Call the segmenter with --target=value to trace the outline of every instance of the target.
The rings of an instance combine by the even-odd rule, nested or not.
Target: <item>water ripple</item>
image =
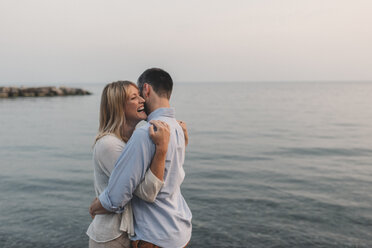
[[[348,149],[344,148],[329,148],[315,147],[305,148],[291,147],[289,148],[280,148],[278,151],[266,152],[264,154],[273,156],[274,155],[298,156],[341,156],[350,157],[357,156],[372,156],[372,151],[371,149],[359,148],[352,148]]]

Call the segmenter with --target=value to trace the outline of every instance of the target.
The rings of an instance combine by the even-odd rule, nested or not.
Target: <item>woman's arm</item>
[[[188,136],[187,127],[185,122],[179,120],[179,122],[177,119],[177,121],[181,127],[184,133],[185,141],[185,146],[189,145],[188,144]]]
[[[164,176],[165,163],[169,140],[170,134],[169,126],[165,122],[159,121],[150,121],[151,125],[149,129],[150,136],[154,143],[156,147],[156,151],[151,163],[150,168],[146,173],[145,178],[138,186],[135,191],[134,194],[146,201],[150,202],[154,202],[158,193],[163,185],[164,184],[163,180]],[[154,126],[156,127],[156,131],[154,130]]]

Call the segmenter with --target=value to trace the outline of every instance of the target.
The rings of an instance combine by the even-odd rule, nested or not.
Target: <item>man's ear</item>
[[[144,83],[143,88],[143,95],[147,98],[149,97],[151,89],[151,85],[147,84],[149,83]]]

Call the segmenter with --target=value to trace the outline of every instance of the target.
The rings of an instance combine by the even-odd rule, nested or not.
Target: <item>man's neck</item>
[[[158,98],[156,101],[151,104],[151,106],[148,106],[149,114],[156,110],[160,108],[170,108],[169,100],[165,98]]]

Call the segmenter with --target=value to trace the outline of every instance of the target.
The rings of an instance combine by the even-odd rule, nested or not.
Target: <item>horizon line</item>
[[[371,83],[372,79],[366,80],[351,80],[347,79],[349,80],[247,80],[243,81],[241,80],[227,81],[229,80],[221,81],[206,80],[200,81],[186,81],[182,80],[174,82],[175,84],[180,83],[184,84],[191,83],[247,83],[350,83],[354,82],[363,83],[363,82],[367,83]],[[106,84],[110,82],[94,81],[74,81],[76,82],[69,81],[63,82],[59,81],[41,82],[32,81],[26,82],[1,82],[0,80],[0,86],[8,84],[15,84],[19,85],[26,84]]]

